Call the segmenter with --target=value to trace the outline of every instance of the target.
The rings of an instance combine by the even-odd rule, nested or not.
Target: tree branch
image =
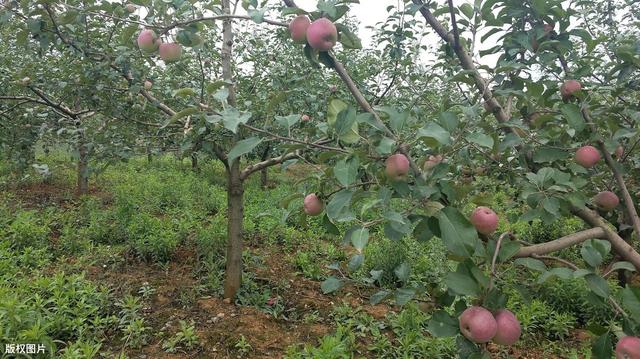
[[[295,152],[284,154],[283,155],[265,160],[248,166],[241,172],[240,178],[243,180],[247,178],[252,174],[261,170],[284,162],[288,160],[296,158],[300,155],[296,151]]]
[[[600,238],[607,238],[606,232],[601,227],[597,227],[568,235],[545,243],[522,247],[513,258],[529,257],[533,255],[544,255],[564,249],[583,242],[589,239]]]
[[[626,261],[632,263],[637,270],[640,271],[640,254],[622,238],[608,226],[608,223],[601,218],[597,213],[585,207],[581,208],[573,207],[572,212],[579,217],[592,226],[601,228],[606,234],[607,238],[618,255]]]
[[[246,124],[241,124],[243,127],[255,132],[261,133],[266,135],[272,138],[287,142],[291,142],[301,144],[308,146],[330,151],[335,151],[343,153],[351,153],[343,148],[327,146],[318,142],[308,142],[288,137],[283,136]]]

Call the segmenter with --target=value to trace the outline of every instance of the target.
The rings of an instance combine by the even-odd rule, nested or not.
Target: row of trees
[[[323,220],[329,232],[338,233],[337,223],[352,224],[344,236],[357,250],[346,266],[353,271],[363,263],[363,250],[373,232],[395,239],[411,234],[422,240],[439,237],[460,265],[445,278],[446,290],[433,294],[444,308],[463,296],[472,303],[495,311],[506,305],[499,272],[509,260],[541,272],[541,277],[584,277],[596,300],[613,306],[627,335],[639,333],[640,290],[625,283],[629,272],[640,269],[640,255],[637,250],[640,221],[636,211],[637,123],[640,118],[637,77],[640,66],[636,3],[585,1],[568,6],[559,1],[477,1],[456,6],[415,0],[390,9],[374,38],[380,47],[364,51],[354,31],[354,19],[347,17],[351,1],[319,0],[317,10],[307,13],[288,0],[284,4],[258,1],[171,2],[143,0],[125,4],[94,2],[5,2],[0,18],[9,45],[1,50],[4,70],[0,74],[5,92],[0,97],[0,111],[4,119],[0,140],[8,155],[25,165],[33,161],[33,146],[37,140],[52,144],[69,143],[78,151],[78,191],[86,191],[90,158],[104,162],[159,148],[179,147],[183,155],[211,156],[225,164],[228,190],[228,249],[224,297],[233,298],[242,283],[242,230],[244,181],[254,173],[292,160],[324,164],[319,181],[309,181],[308,188],[323,205]],[[458,180],[467,168],[485,168],[497,182],[517,186],[521,197],[513,199],[528,207],[523,219],[551,222],[560,216],[578,216],[591,228],[551,242],[533,246],[522,245],[512,234],[480,234],[458,208],[474,189]],[[313,21],[324,17],[336,24],[339,46],[332,49],[293,43],[287,30],[289,15],[307,15]],[[180,43],[182,55],[165,63],[137,46],[136,39],[143,29],[151,30],[165,43]],[[433,335],[458,334],[459,325],[447,311],[437,311],[432,320]],[[623,201],[610,212],[596,209],[589,198],[605,189],[615,191]],[[587,269],[550,255],[558,250],[580,244]],[[420,44],[424,33],[438,35],[437,62],[428,66],[419,59],[430,48]],[[586,167],[575,162],[574,153],[586,145],[593,145],[604,159]],[[604,358],[611,350],[615,325],[602,330],[593,351]],[[401,304],[417,294],[417,288],[401,288],[393,293],[382,291],[371,297],[374,302],[392,296]],[[617,271],[623,289],[621,297],[612,296],[605,278]],[[326,292],[338,290],[347,278],[331,277],[321,285]],[[500,55],[494,68],[477,61],[487,55]],[[401,172],[389,173],[389,157],[400,159]],[[581,88],[558,90],[566,80],[577,80]],[[461,350],[481,350],[468,342],[460,341]],[[241,4],[247,15],[236,13]],[[456,305],[457,314],[467,306]],[[554,260],[560,267],[547,267]]]

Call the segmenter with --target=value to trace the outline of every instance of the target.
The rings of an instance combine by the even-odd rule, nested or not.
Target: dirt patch
[[[78,198],[78,195],[74,188],[69,187],[68,184],[48,183],[33,183],[19,187],[13,191],[20,202],[27,208],[42,208],[51,206],[55,206],[63,208],[68,208],[74,206]],[[86,195],[99,198],[103,204],[110,204],[113,199],[112,194],[103,190],[96,186],[91,186]]]

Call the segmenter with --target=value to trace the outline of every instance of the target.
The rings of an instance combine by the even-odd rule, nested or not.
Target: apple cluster
[[[485,343],[492,341],[497,344],[506,346],[514,344],[519,338],[521,334],[521,329],[520,324],[515,315],[510,311],[506,309],[501,309],[494,312],[493,313],[485,308],[478,306],[473,306],[466,309],[459,317],[459,324],[461,333],[469,340],[476,343]]]
[[[158,51],[159,57],[166,63],[174,62],[179,60],[182,54],[182,46],[179,44],[174,42],[168,43],[163,43],[153,30],[149,29],[145,29],[140,32],[137,39],[138,48],[144,52],[149,54]]]
[[[329,51],[336,45],[338,38],[337,28],[332,21],[326,18],[319,18],[312,22],[306,15],[299,15],[289,23],[289,29],[291,37],[295,43],[307,43],[314,49],[321,51]]]

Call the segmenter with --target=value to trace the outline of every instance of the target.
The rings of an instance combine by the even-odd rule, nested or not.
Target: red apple
[[[333,23],[333,22],[326,18],[319,18],[310,24],[307,30],[307,41],[312,48],[321,51],[329,51],[336,45],[338,36],[337,29]]]
[[[138,46],[142,51],[149,52],[153,52],[157,50],[159,45],[161,41],[157,37],[154,31],[149,29],[144,29],[146,30],[141,31],[137,38],[137,42]]]
[[[624,153],[624,147],[621,145],[619,145],[616,149],[614,153],[617,158],[620,159],[623,157]]]
[[[333,93],[337,92],[337,86],[335,85],[330,85],[329,87],[329,91]]]
[[[493,315],[487,309],[477,306],[473,306],[466,309],[459,318],[459,324],[461,333],[469,340],[476,343],[485,343],[490,341],[496,334],[498,327],[497,323]]]
[[[150,80],[146,80],[144,83],[144,89],[148,91],[149,90],[151,90],[153,84]]]
[[[616,359],[640,359],[640,338],[631,336],[625,336],[618,341],[615,351],[616,355]]]
[[[561,95],[564,100],[570,99],[576,92],[581,90],[581,83],[575,80],[566,80],[560,87],[560,91]]]
[[[598,150],[592,146],[588,145],[580,148],[576,151],[575,159],[577,163],[586,168],[590,168],[594,166],[600,159],[600,154]]]
[[[306,214],[312,216],[316,216],[322,213],[323,209],[323,203],[315,193],[311,193],[304,198],[303,206]]]
[[[309,18],[305,15],[299,15],[290,22],[288,27],[290,32],[291,38],[297,43],[305,43],[307,38],[307,30],[311,23]]]
[[[307,115],[305,114],[301,116],[301,120],[304,121],[309,121],[310,119],[311,118]]]
[[[126,7],[125,7],[128,13],[134,13],[136,10],[136,6],[133,4],[127,4]]]
[[[498,225],[498,217],[496,213],[488,207],[480,206],[475,209],[472,213],[470,217],[470,222],[474,225],[478,232],[487,235],[493,233],[497,229]]]
[[[594,204],[603,209],[608,211],[613,209],[619,205],[620,201],[617,195],[610,191],[602,191],[595,196],[593,200]]]
[[[401,154],[395,154],[388,157],[385,163],[386,165],[385,172],[388,177],[393,180],[400,180],[404,178],[408,174],[410,165],[409,161],[405,155]]]
[[[515,315],[510,310],[502,309],[495,312],[494,317],[497,324],[497,331],[495,337],[493,338],[493,342],[500,345],[511,345],[518,341],[521,334],[521,329],[520,324]]]
[[[159,45],[159,55],[162,60],[168,63],[170,62],[174,62],[180,59],[182,52],[182,48],[180,44],[176,43],[164,43]]]

